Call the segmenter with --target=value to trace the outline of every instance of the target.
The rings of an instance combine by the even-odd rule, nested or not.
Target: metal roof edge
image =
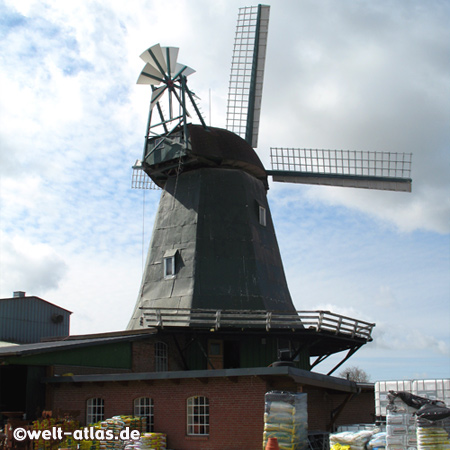
[[[360,391],[360,389],[357,385],[357,383],[346,379],[309,371],[295,368],[296,367],[289,367],[291,378],[298,383],[302,384],[336,390],[355,393]]]
[[[95,339],[99,338],[120,337],[125,337],[129,336],[142,335],[155,334],[157,331],[157,329],[153,327],[146,327],[148,328],[129,330],[124,330],[105,332],[88,334],[80,335],[70,335],[62,339],[69,341],[74,340]],[[53,338],[49,337],[41,342],[52,342],[62,340],[60,337]]]
[[[147,335],[152,333],[119,336],[115,336],[99,338],[83,339],[73,340],[67,339],[56,341],[40,342],[28,344],[13,345],[0,348],[0,358],[6,358],[10,356],[26,356],[35,354],[50,353],[54,351],[66,350],[69,348],[80,348],[98,345],[111,344],[123,341],[132,341],[142,339]]]
[[[26,299],[35,299],[55,307],[59,309],[63,310],[69,313],[69,314],[73,314],[73,312],[53,303],[41,298],[37,296],[32,296],[34,295],[26,296],[26,295],[23,297],[17,297],[1,298],[0,301],[17,300],[15,301]]]
[[[187,379],[222,378],[242,377],[253,376],[262,377],[287,376],[293,379],[297,383],[340,391],[357,393],[360,390],[356,383],[348,380],[287,366],[279,366],[275,367],[267,367],[231,369],[207,370],[178,371],[168,372],[149,372],[83,375],[45,377],[42,381],[49,384],[70,383],[109,382],[142,381],[172,380]]]

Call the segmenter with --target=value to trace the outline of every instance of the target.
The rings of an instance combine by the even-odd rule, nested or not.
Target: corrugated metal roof
[[[149,333],[142,333],[130,335],[130,334],[117,336],[89,338],[83,339],[81,336],[80,339],[68,339],[64,340],[15,345],[0,348],[0,358],[11,356],[22,356],[43,353],[47,353],[64,349],[68,349],[99,345],[110,344],[127,340],[132,341],[144,338],[149,334],[153,334],[153,330]]]

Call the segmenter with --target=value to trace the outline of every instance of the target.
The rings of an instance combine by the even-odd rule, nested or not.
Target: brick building
[[[35,409],[52,410],[55,415],[71,414],[84,424],[120,414],[147,415],[150,430],[166,433],[168,437],[168,448],[180,450],[260,449],[262,445],[265,392],[273,390],[308,393],[308,425],[310,433],[321,433],[335,429],[338,425],[373,421],[374,411],[373,385],[356,383],[343,379],[320,374],[301,367],[301,358],[293,364],[280,362],[256,366],[245,362],[246,356],[241,353],[242,367],[211,368],[211,364],[219,365],[220,354],[207,355],[209,351],[216,353],[217,347],[207,344],[213,334],[213,345],[233,336],[228,329],[225,335],[218,330],[202,337],[199,328],[195,333],[178,335],[171,329],[155,328],[140,331],[136,330],[96,335],[72,336],[66,339],[4,348],[0,351],[0,378],[9,372],[9,391],[18,392],[24,382],[35,393],[22,404],[12,402],[1,406],[27,411],[31,419]],[[271,330],[262,338],[242,331],[238,334],[243,341],[247,335],[253,339],[266,339],[268,347],[272,338],[281,341],[280,332]],[[189,355],[189,341],[199,349],[198,355],[192,348]],[[34,373],[34,377],[27,379],[26,374]]]

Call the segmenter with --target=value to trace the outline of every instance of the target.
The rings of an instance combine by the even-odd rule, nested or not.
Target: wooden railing
[[[360,338],[371,341],[371,334],[375,324],[332,313],[328,311],[299,311],[291,313],[257,310],[252,311],[246,310],[221,310],[178,308],[157,308],[141,307],[146,325],[163,328],[173,326],[189,326],[203,328],[213,328],[217,330],[221,328],[250,328],[255,329],[262,328],[267,330],[274,329],[283,329],[320,331]]]

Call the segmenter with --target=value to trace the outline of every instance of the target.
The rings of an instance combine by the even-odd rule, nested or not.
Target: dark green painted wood
[[[187,348],[185,352],[185,357],[189,370],[207,370],[207,360],[203,351],[207,352],[207,337],[197,337]]]
[[[149,165],[154,165],[174,161],[178,162],[179,158],[186,155],[187,151],[181,143],[175,143],[173,139],[181,139],[181,132],[179,132],[172,136],[166,141],[160,137],[152,138],[147,141],[147,147],[144,162]]]
[[[277,342],[275,338],[267,337],[268,338],[254,337],[248,337],[241,344],[241,368],[260,367],[266,367],[277,360]]]
[[[208,351],[208,339],[212,339],[222,341],[224,349],[227,347],[227,343],[235,343],[228,345],[233,347],[234,351],[238,352],[239,360],[237,366],[230,367],[224,352],[224,368],[247,368],[266,367],[278,360],[278,347],[284,345],[284,341],[289,342],[289,340],[283,339],[283,344],[280,344],[280,337],[268,335],[246,335],[243,333],[237,340],[235,336],[221,336],[213,333],[209,335],[201,335],[197,336],[195,341],[185,350],[185,357],[190,370],[203,370],[207,369],[207,359],[205,355]],[[306,370],[310,370],[309,355],[308,351],[305,347],[300,353],[294,362],[296,367]],[[291,344],[291,348],[295,350],[302,344],[297,341],[292,339]]]

